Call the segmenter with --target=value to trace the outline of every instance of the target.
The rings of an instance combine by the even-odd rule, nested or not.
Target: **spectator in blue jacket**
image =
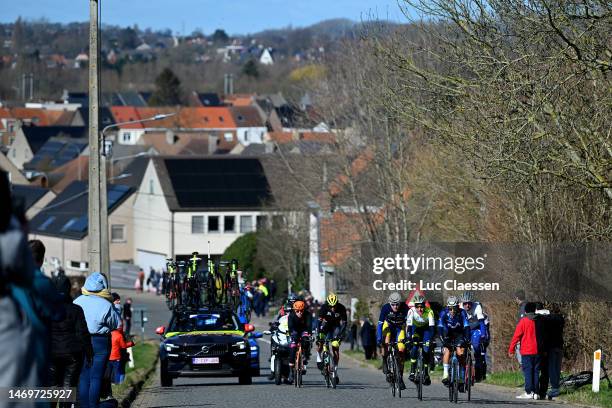
[[[82,295],[75,299],[74,303],[82,308],[91,338],[93,351],[93,358],[91,362],[85,361],[79,378],[78,397],[81,408],[97,408],[103,378],[110,353],[111,339],[111,332],[120,325],[121,318],[113,304],[113,299],[104,276],[100,272],[95,272],[88,277],[82,290]]]

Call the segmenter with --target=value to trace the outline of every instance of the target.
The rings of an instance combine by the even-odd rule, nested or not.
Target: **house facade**
[[[134,255],[135,263],[146,270],[151,267],[158,269],[164,269],[167,257],[187,258],[194,251],[206,254],[210,248],[211,255],[218,257],[240,236],[256,230],[268,216],[264,204],[272,199],[262,166],[257,159],[228,157],[193,158],[189,157],[154,157],[149,163],[134,202]]]

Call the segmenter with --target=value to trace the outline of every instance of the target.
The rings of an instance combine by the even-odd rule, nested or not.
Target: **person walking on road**
[[[85,361],[79,380],[78,393],[80,408],[97,408],[103,379],[110,353],[111,341],[111,332],[120,325],[120,317],[112,303],[113,299],[108,289],[106,278],[100,272],[93,272],[86,280],[80,296],[73,301],[83,309],[89,333],[90,333],[93,351],[93,357],[91,362]]]
[[[511,358],[514,355],[517,343],[521,341],[521,362],[525,383],[525,393],[515,397],[521,399],[538,399],[539,383],[540,357],[538,353],[538,342],[536,334],[536,327],[535,318],[536,304],[531,302],[526,304],[525,308],[526,314],[519,322],[515,330],[515,332],[508,349],[508,353]]]
[[[74,304],[70,294],[71,288],[71,281],[63,274],[59,274],[52,280],[63,301],[65,318],[51,324],[51,360],[50,373],[51,385],[60,388],[69,388],[77,386],[82,366],[85,360],[91,362],[93,357],[93,351],[90,335],[82,308]],[[68,408],[72,403],[61,403],[60,407]]]

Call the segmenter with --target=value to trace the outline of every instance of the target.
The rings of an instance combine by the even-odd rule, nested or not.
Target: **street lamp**
[[[109,229],[108,220],[108,212],[107,181],[106,165],[107,157],[111,155],[112,151],[111,146],[106,143],[106,133],[109,129],[131,124],[162,120],[177,114],[175,113],[158,114],[148,118],[137,120],[126,121],[108,125],[102,129],[101,134],[102,144],[103,148],[101,154],[104,157],[100,161],[100,221],[101,229],[100,233],[101,245],[101,271],[106,274],[108,281],[108,287],[111,288],[111,277],[109,239],[108,234]],[[112,170],[112,161],[111,163],[111,172]]]

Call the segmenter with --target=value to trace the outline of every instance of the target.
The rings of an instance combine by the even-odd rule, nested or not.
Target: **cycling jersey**
[[[324,304],[320,309],[318,315],[319,320],[326,322],[325,327],[326,331],[330,331],[335,328],[340,326],[343,322],[346,323],[347,319],[347,311],[344,305],[337,303],[334,307],[334,311],[328,304]]]
[[[466,315],[467,320],[469,326],[471,330],[475,330],[480,329],[480,334],[484,337],[488,337],[488,332],[487,328],[488,318],[484,313],[481,304],[475,301],[469,311],[465,309],[462,309]]]
[[[288,315],[288,328],[290,334],[296,333],[300,335],[303,333],[310,333],[311,329],[311,322],[310,313],[305,312],[301,318],[297,316],[297,314],[292,310]]]
[[[383,324],[387,319],[387,315],[393,311],[390,304],[388,303],[381,308],[381,310],[377,327],[377,331],[376,335],[378,344],[381,344],[383,339]],[[404,321],[405,323],[408,312],[408,306],[404,303],[400,303],[399,307],[398,312],[404,316]]]
[[[444,337],[452,336],[453,337],[464,336],[466,339],[469,338],[469,325],[465,311],[459,309],[457,313],[453,316],[450,315],[448,307],[442,310],[438,322],[439,333]]]

